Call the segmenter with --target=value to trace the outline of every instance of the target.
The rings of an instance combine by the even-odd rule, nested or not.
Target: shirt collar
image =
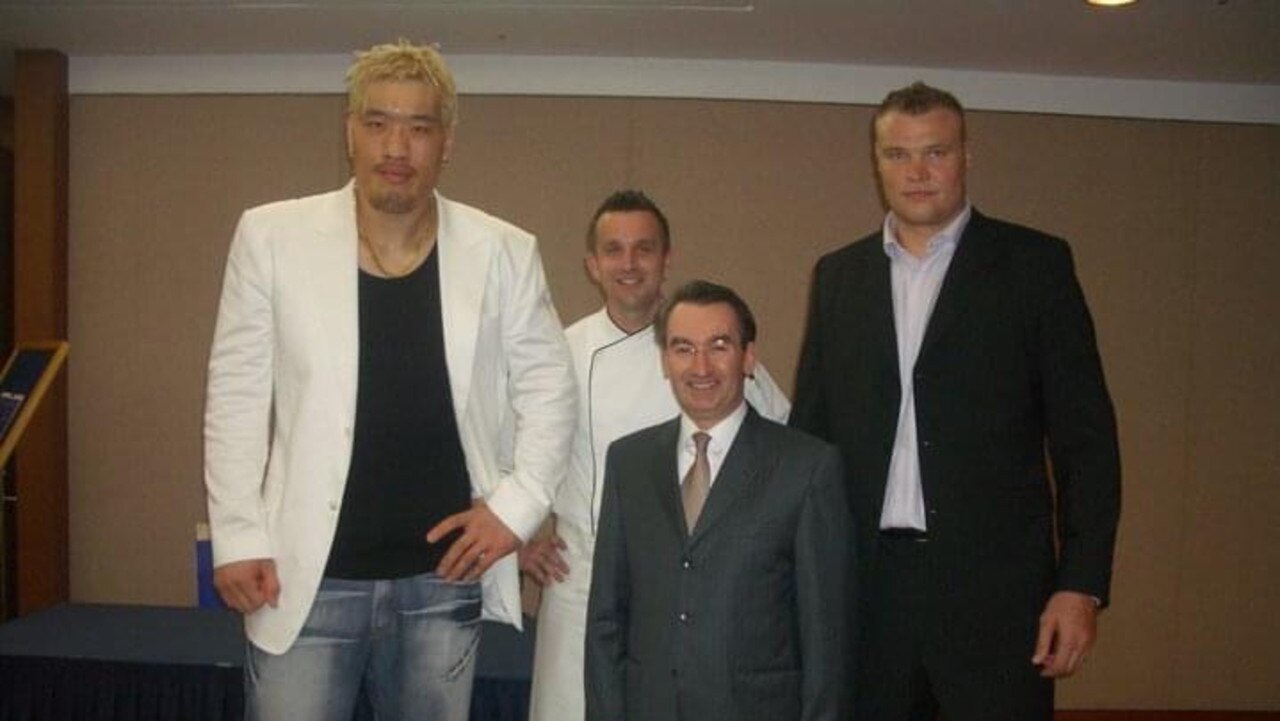
[[[694,446],[692,437],[695,432],[701,431],[710,435],[711,439],[708,449],[709,453],[724,453],[732,444],[747,414],[747,405],[745,398],[734,411],[711,428],[703,430],[698,427],[694,421],[682,412],[680,428],[679,448],[693,452]]]
[[[926,256],[931,256],[943,250],[952,250],[957,244],[971,216],[972,210],[971,205],[967,200],[963,209],[950,223],[929,240]],[[892,258],[907,252],[897,239],[896,228],[898,220],[891,210],[886,215],[882,228],[883,244],[887,255]]]
[[[654,324],[654,320],[652,317],[647,325],[633,332],[629,332],[620,327],[614,319],[607,304],[600,311],[606,323],[617,337],[622,337],[637,336],[649,332],[651,335]],[[660,297],[659,303],[663,302]]]
[[[610,345],[626,339],[633,339],[654,345],[654,326],[652,322],[643,328],[633,333],[627,333],[615,323],[610,315],[606,306],[598,311],[599,320],[598,324],[601,346]]]

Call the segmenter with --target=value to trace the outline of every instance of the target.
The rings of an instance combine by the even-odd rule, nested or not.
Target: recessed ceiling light
[[[1085,0],[1086,3],[1093,6],[1106,7],[1116,7],[1134,4],[1138,0]]]

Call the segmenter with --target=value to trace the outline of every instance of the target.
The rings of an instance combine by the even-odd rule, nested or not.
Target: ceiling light
[[[1124,6],[1136,3],[1138,0],[1085,0],[1087,4],[1100,7],[1115,7]]]

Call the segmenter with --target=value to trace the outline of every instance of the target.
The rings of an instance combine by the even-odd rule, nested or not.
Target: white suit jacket
[[[245,617],[249,640],[268,652],[282,653],[294,643],[312,604],[328,557],[341,505],[352,452],[358,372],[358,252],[353,185],[339,191],[256,207],[243,214],[230,248],[210,360],[205,425],[205,474],[215,565],[253,558],[274,558],[282,588],[278,609],[266,607]],[[575,417],[576,389],[565,339],[548,291],[534,237],[479,210],[436,196],[439,218],[437,242],[446,361],[459,434],[473,490],[516,535],[527,541],[545,517],[566,469]],[[515,553],[496,563],[483,577],[485,617],[520,625],[520,605]]]

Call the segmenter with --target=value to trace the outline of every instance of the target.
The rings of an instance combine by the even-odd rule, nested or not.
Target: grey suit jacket
[[[679,418],[622,438],[609,447],[588,612],[586,648],[586,716],[589,721],[753,720],[778,721],[844,718],[847,712],[852,596],[852,534],[844,493],[841,461],[833,446],[760,417],[750,409],[719,473],[692,535],[686,531],[679,494],[676,460]]]

